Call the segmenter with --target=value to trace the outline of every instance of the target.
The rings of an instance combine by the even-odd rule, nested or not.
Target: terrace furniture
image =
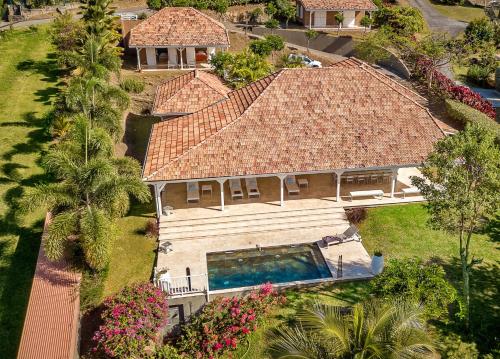
[[[420,190],[416,187],[411,187],[407,188],[402,188],[403,198],[405,198],[407,194],[419,194],[420,192]]]
[[[355,177],[353,176],[346,176],[345,179],[345,183],[347,184],[351,183],[349,184],[354,184],[354,181]]]
[[[381,182],[385,183],[389,183],[392,176],[390,173],[385,173],[382,175],[383,181]]]
[[[299,186],[297,184],[296,179],[294,175],[290,175],[285,178],[285,185],[289,195],[298,195],[300,192]]]
[[[200,198],[199,190],[199,186],[198,182],[188,182],[187,185],[187,203],[194,202],[199,202]]]
[[[300,178],[298,179],[297,180],[297,181],[299,188],[308,188],[308,180],[305,178]]]
[[[171,215],[172,213],[173,215],[173,207],[168,205],[163,207],[163,214],[167,216]]]
[[[353,191],[349,193],[350,195],[350,200],[352,201],[353,198],[360,197],[367,197],[372,196],[379,199],[380,201],[383,197],[384,193],[382,190],[367,190],[365,191]]]
[[[254,177],[250,178],[245,178],[245,182],[248,196],[250,198],[254,197],[259,198],[260,196],[260,194],[257,183],[257,179]]]
[[[370,177],[370,182],[373,183],[379,183],[380,179],[380,175],[378,174],[372,174]]]
[[[229,182],[229,184],[231,195],[232,200],[239,199],[243,199],[243,192],[240,179],[230,179]]]
[[[335,245],[352,241],[361,241],[361,238],[355,225],[352,225],[342,233],[334,236],[326,236],[322,238],[323,242],[326,246]]]
[[[210,193],[210,197],[212,198],[212,185],[208,185],[208,184],[206,185],[202,185],[201,190],[201,191],[202,197],[204,193]]]
[[[367,181],[367,176],[363,175],[359,175],[358,174],[357,179],[358,184],[362,184],[361,183],[365,184]]]

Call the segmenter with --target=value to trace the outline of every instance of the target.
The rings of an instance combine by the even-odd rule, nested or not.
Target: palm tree
[[[141,202],[149,201],[150,193],[147,187],[140,179],[140,165],[133,159],[128,157],[116,159],[112,157],[113,145],[109,135],[101,128],[90,128],[86,117],[80,116],[76,121],[67,139],[49,151],[43,162],[46,169],[56,177],[59,182],[39,185],[27,191],[21,202],[21,208],[26,211],[32,211],[37,208],[44,207],[54,215],[49,225],[44,247],[47,257],[52,260],[60,259],[63,255],[68,242],[75,243],[83,252],[86,262],[90,268],[98,270],[105,268],[109,260],[110,249],[115,236],[115,219],[126,214],[129,208],[129,197],[132,196]]]
[[[109,85],[106,81],[95,77],[87,76],[80,76],[72,79],[62,96],[64,104],[65,110],[70,113],[76,114],[80,113],[86,116],[90,122],[90,127],[97,126],[104,129],[117,141],[122,134],[122,128],[121,124],[122,116],[122,111],[126,109],[129,103],[129,97],[124,91],[117,87]]]
[[[68,62],[77,70],[76,73],[83,76],[96,77],[102,79],[109,79],[109,73],[112,72],[118,73],[121,67],[120,51],[118,47],[111,45],[109,40],[110,32],[98,36],[94,34],[87,35],[84,40],[82,45],[76,50],[70,54]]]
[[[343,358],[362,359],[430,358],[433,354],[433,347],[430,339],[425,329],[425,323],[422,318],[422,308],[412,303],[402,301],[390,303],[374,300],[354,305],[350,313],[343,313],[340,307],[319,303],[315,303],[312,307],[304,309],[298,315],[299,325],[293,328],[284,328],[272,333],[270,351],[274,358],[309,358],[313,359]]]
[[[112,3],[112,0],[85,0],[81,7],[82,18],[86,25],[86,29],[88,33],[100,36],[104,33],[110,32],[114,35],[116,40],[118,35],[115,30],[114,19],[113,17],[114,13],[114,8],[111,7]]]

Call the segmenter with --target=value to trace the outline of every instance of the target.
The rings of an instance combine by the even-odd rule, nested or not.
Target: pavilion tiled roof
[[[220,46],[225,47],[229,46],[229,39],[228,34],[223,24],[195,9],[190,7],[165,7],[150,17],[146,19],[130,30],[130,34],[129,47],[151,46],[160,47],[185,46],[211,46],[215,47]]]
[[[231,90],[223,84],[221,80],[216,75],[203,71],[194,70],[160,84],[157,88],[152,112],[155,115],[182,114],[193,113],[216,102],[227,98],[227,95]]]
[[[370,0],[300,0],[305,9],[310,10],[377,10],[376,5]]]
[[[348,60],[330,67],[311,69],[285,69],[240,89],[229,93],[228,98],[192,114],[156,124],[153,126],[143,171],[145,181],[161,181],[323,171],[338,169],[349,169],[416,165],[422,163],[432,150],[434,142],[443,137],[444,133],[425,107],[419,104],[420,96],[366,64],[355,60]]]
[[[69,263],[64,260],[52,262],[45,255],[42,239],[34,276],[17,357],[19,359],[45,358],[50,359],[75,358],[77,354],[77,343],[79,323],[79,286],[81,278],[81,274],[71,269]],[[45,234],[50,219],[50,214],[47,214],[44,231]]]

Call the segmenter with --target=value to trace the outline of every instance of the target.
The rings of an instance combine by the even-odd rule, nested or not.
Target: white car
[[[290,54],[289,57],[290,60],[300,60],[304,63],[306,67],[315,68],[321,68],[322,66],[321,62],[314,60],[310,59],[308,56],[299,54]]]

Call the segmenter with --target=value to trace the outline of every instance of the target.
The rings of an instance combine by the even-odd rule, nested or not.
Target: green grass
[[[458,261],[458,246],[456,238],[443,232],[430,229],[427,225],[428,214],[421,204],[390,206],[369,209],[367,218],[360,226],[364,246],[371,255],[376,250],[381,250],[386,259],[394,258],[417,257],[438,262],[444,267],[451,282],[460,290],[460,269]],[[472,275],[473,298],[472,303],[475,328],[483,327],[470,336],[463,335],[463,331],[452,323],[433,323],[431,329],[435,334],[438,343],[450,338],[453,345],[459,336],[463,341],[474,341],[483,352],[489,352],[494,344],[494,336],[486,334],[498,332],[500,298],[499,294],[500,282],[500,245],[484,235],[476,235],[473,240],[472,251],[475,257],[483,258],[483,263],[477,266]],[[249,345],[241,345],[234,357],[250,359],[268,358],[265,351],[267,341],[266,331],[281,325],[293,323],[296,311],[308,302],[319,300],[336,305],[347,306],[363,300],[369,295],[369,284],[364,281],[292,290],[288,290],[286,294],[288,301],[286,306],[278,310],[266,320],[261,328],[249,336]]]
[[[448,17],[461,21],[465,22],[469,22],[475,19],[480,18],[487,17],[483,9],[479,7],[465,6],[442,5],[431,2],[432,6],[442,14]]]
[[[51,103],[58,91],[58,81],[59,75],[55,61],[50,55],[51,47],[45,27],[40,27],[38,31],[27,30],[17,30],[9,33],[0,40],[0,122],[0,340],[0,357],[5,358],[15,357],[21,332],[41,235],[43,211],[23,216],[16,211],[17,203],[25,187],[30,186],[44,178],[42,170],[39,166],[38,162],[50,139],[44,133],[42,121],[43,114],[50,109]]]

